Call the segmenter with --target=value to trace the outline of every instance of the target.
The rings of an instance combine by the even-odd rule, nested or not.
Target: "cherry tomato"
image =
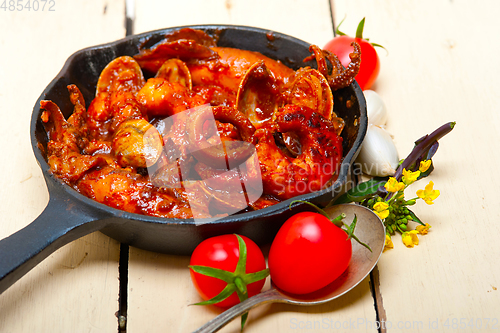
[[[261,291],[265,282],[265,278],[269,273],[266,267],[265,257],[260,249],[253,241],[246,237],[232,234],[213,237],[205,240],[198,245],[192,254],[190,262],[190,270],[192,281],[201,296],[205,300],[209,300],[220,294],[228,284],[234,284],[231,286],[240,288],[242,282],[247,293],[244,298],[253,296]],[[194,271],[201,266],[214,268],[235,274],[229,283],[219,278],[214,277],[201,274]],[[225,308],[230,307],[240,302],[240,298],[238,292],[234,291],[227,296],[224,300],[216,303],[210,302],[203,302],[198,304],[213,304],[217,306]],[[240,258],[240,243],[238,237],[241,237],[242,242],[242,246],[246,247],[246,262],[242,262]],[[249,278],[248,274],[257,272],[261,275],[256,278]],[[237,272],[237,265],[244,272]],[[230,275],[225,272],[224,276]]]
[[[353,48],[350,44],[354,41],[360,45],[361,51],[361,62],[359,71],[355,78],[361,89],[364,90],[370,89],[378,76],[380,69],[380,60],[374,46],[379,46],[381,45],[370,43],[367,39],[363,39],[362,35],[364,24],[364,18],[357,27],[356,37],[350,37],[341,32],[337,29],[337,33],[339,35],[327,43],[324,47],[324,49],[336,54],[344,67],[347,67],[350,61],[349,54],[353,52]]]
[[[345,231],[338,227],[322,214],[310,212],[302,212],[291,217],[281,227],[271,245],[268,260],[271,278],[275,286],[286,292],[294,294],[306,294],[321,289],[335,280],[346,270],[350,262],[352,253],[351,241]]]

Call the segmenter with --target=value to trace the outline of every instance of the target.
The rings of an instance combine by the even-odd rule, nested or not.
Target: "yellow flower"
[[[438,190],[433,190],[433,185],[434,185],[432,181],[430,181],[428,185],[425,188],[425,190],[418,190],[416,193],[418,197],[423,199],[426,203],[430,205],[433,204],[433,200],[434,200],[440,195],[440,191]]]
[[[373,207],[375,214],[377,214],[382,220],[388,217],[389,213],[388,207],[390,206],[385,202],[381,201],[382,202],[377,202]]]
[[[420,234],[424,235],[428,233],[428,230],[432,227],[427,223],[424,225],[419,225],[415,227],[417,228],[415,228]]]
[[[405,246],[409,248],[413,248],[414,246],[419,244],[419,240],[417,235],[419,231],[415,230],[410,230],[412,231],[404,232],[402,235],[402,240]]]
[[[416,171],[414,172],[403,169],[403,173],[402,180],[405,185],[409,185],[416,181],[417,179],[420,175],[420,171]]]
[[[422,173],[427,171],[431,165],[432,161],[430,160],[423,160],[425,161],[421,161],[419,167],[419,171],[422,172]]]
[[[384,252],[389,249],[392,249],[394,246],[390,236],[387,233],[386,235],[385,242],[383,252]]]
[[[405,188],[405,184],[401,182],[398,182],[395,177],[390,177],[389,179],[384,186],[388,192],[397,192],[404,189]]]

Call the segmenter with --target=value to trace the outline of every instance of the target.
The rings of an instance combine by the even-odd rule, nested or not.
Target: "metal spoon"
[[[358,285],[370,273],[377,263],[383,250],[385,241],[385,228],[380,218],[369,209],[359,205],[351,204],[343,204],[330,207],[324,210],[332,217],[335,217],[342,213],[346,215],[345,221],[352,221],[355,214],[358,220],[355,231],[356,236],[363,242],[370,246],[372,253],[367,249],[355,241],[352,242],[352,257],[350,265],[344,273],[337,279],[329,285],[315,292],[304,295],[291,295],[277,289],[274,285],[268,290],[254,296],[232,307],[216,317],[195,331],[195,333],[202,333],[215,332],[223,327],[233,319],[243,314],[253,308],[265,303],[284,303],[307,306],[321,304],[337,298],[343,295]]]

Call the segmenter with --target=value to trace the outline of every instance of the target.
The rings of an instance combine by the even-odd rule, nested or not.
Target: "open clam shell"
[[[158,78],[163,78],[171,82],[175,82],[180,84],[190,90],[192,89],[192,81],[191,74],[186,64],[181,60],[176,58],[172,58],[165,61],[158,71],[155,77]]]
[[[273,73],[267,67],[263,61],[254,64],[249,68],[241,82],[237,93],[236,104],[238,111],[246,115],[253,125],[258,128],[263,123],[271,119],[278,106],[277,95],[278,91],[275,84],[276,80]]]

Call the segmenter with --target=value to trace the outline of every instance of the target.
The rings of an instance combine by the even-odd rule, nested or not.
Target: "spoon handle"
[[[253,296],[238,304],[230,308],[216,317],[211,320],[192,333],[205,333],[216,332],[223,327],[233,319],[243,314],[253,308],[263,304],[275,302],[282,302],[283,298],[279,292],[276,289],[272,288],[271,289]]]

